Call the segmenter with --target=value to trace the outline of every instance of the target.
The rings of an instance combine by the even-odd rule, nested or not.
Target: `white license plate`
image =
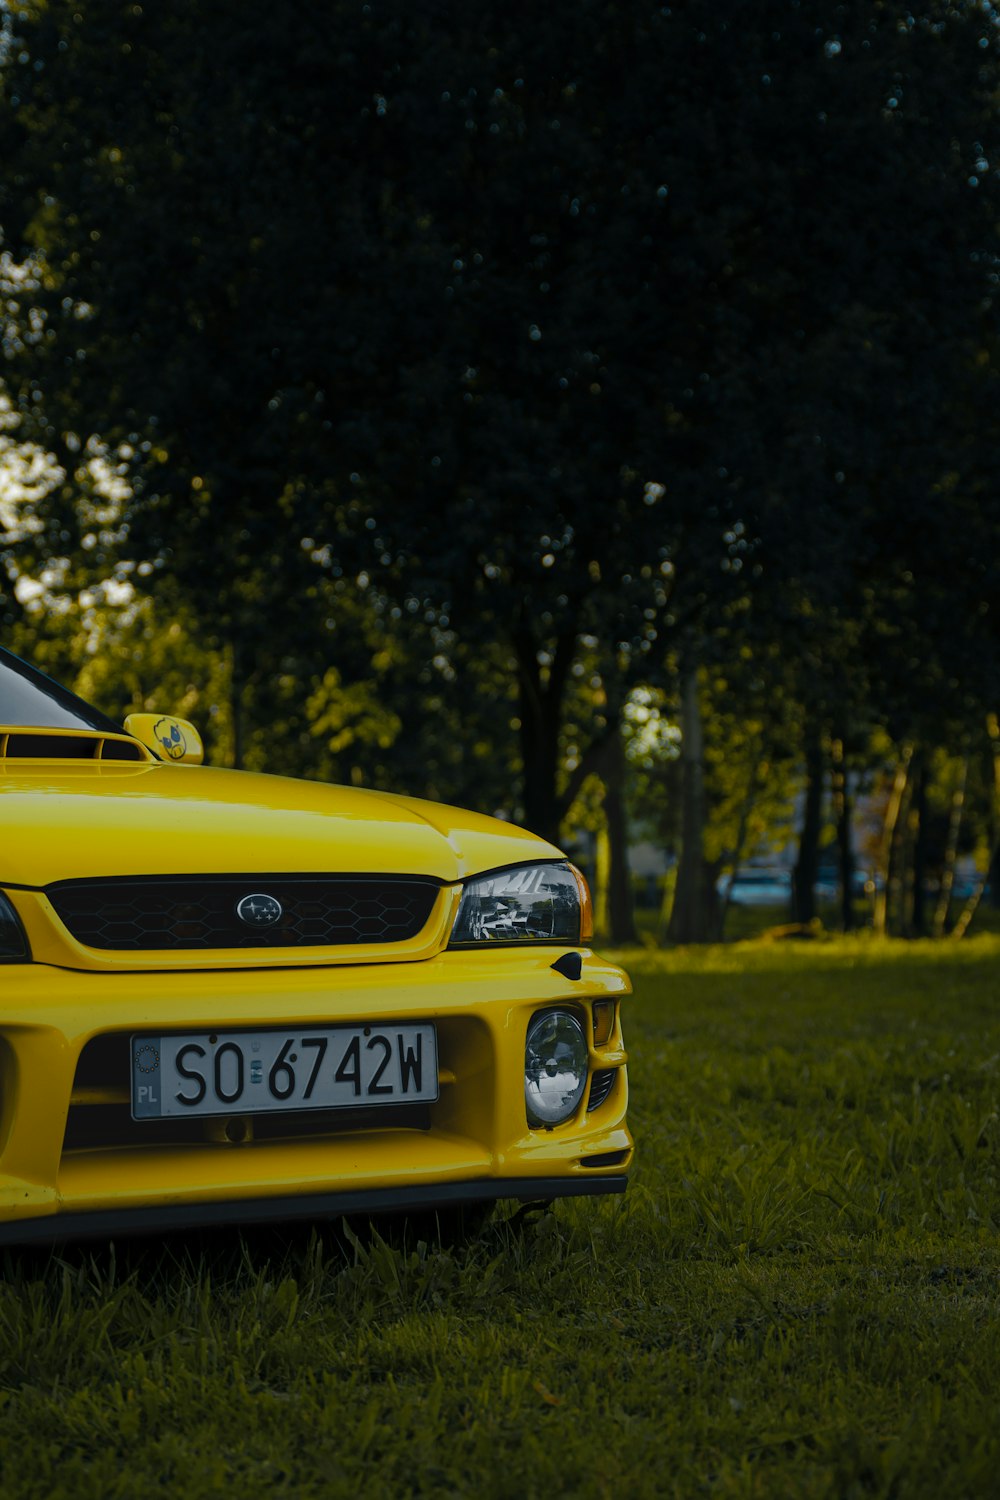
[[[132,1117],[139,1119],[354,1107],[434,1101],[439,1095],[435,1028],[430,1024],[385,1023],[368,1025],[153,1036],[141,1035],[131,1038]]]

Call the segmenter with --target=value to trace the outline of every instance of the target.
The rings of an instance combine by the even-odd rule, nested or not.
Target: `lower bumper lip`
[[[241,1226],[328,1219],[354,1213],[406,1212],[512,1199],[522,1202],[548,1202],[558,1197],[624,1193],[628,1181],[625,1175],[608,1175],[588,1180],[538,1177],[484,1180],[314,1194],[161,1205],[93,1211],[74,1211],[0,1225],[0,1244],[46,1244],[66,1240],[154,1234],[200,1227]]]

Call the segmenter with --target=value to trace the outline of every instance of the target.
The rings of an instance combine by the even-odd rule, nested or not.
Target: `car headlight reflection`
[[[528,1027],[525,1051],[525,1097],[528,1119],[531,1124],[552,1125],[562,1123],[574,1114],[584,1094],[588,1075],[588,1050],[582,1023],[576,1015],[562,1010],[549,1010],[536,1015]]]
[[[590,934],[584,931],[584,914],[589,907],[589,895],[585,901],[586,884],[581,874],[565,862],[518,867],[475,878],[466,883],[451,937],[451,946],[492,942],[528,941],[578,943]]]

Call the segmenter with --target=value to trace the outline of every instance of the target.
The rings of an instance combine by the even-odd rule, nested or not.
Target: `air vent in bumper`
[[[604,1104],[610,1095],[619,1069],[598,1070],[593,1074],[587,1108],[589,1113]]]

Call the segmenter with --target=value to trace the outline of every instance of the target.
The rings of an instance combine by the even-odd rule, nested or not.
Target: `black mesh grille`
[[[59,917],[77,940],[91,947],[114,950],[265,949],[401,942],[416,936],[427,922],[438,888],[432,880],[353,876],[245,876],[64,882],[49,887],[46,893]],[[280,903],[282,914],[272,926],[251,927],[237,917],[237,903],[251,894],[263,894]]]

